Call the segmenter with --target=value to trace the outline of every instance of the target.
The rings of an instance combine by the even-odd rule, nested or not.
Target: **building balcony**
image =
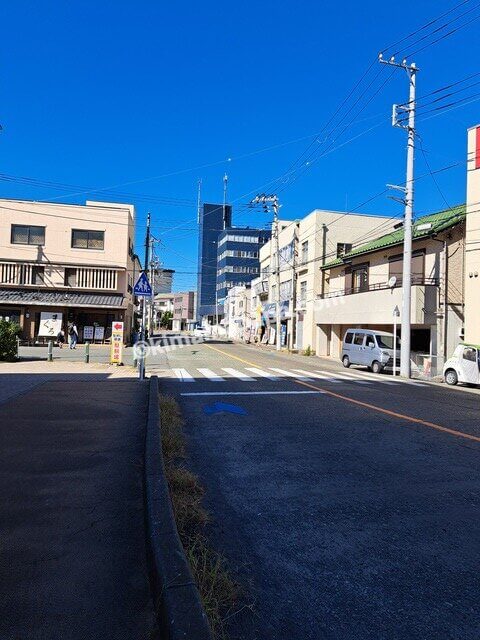
[[[402,305],[402,295],[401,278],[393,288],[386,283],[378,283],[363,287],[331,292],[317,298],[315,302],[315,324],[346,324],[354,326],[374,324],[373,325],[392,324],[395,306],[401,311]],[[411,323],[417,325],[430,325],[435,323],[438,306],[438,297],[439,283],[437,278],[422,278],[414,277],[412,281]]]
[[[262,280],[254,285],[254,290],[257,295],[268,294],[269,290],[269,284],[268,280]]]

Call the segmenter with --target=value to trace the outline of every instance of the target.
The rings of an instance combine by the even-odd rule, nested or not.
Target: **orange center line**
[[[474,441],[480,443],[480,437],[456,430],[431,422],[384,408],[373,404],[355,399],[312,384],[296,378],[295,382],[306,387],[319,391],[331,396],[374,411],[382,413],[391,417],[411,422],[417,424],[458,437]],[[257,363],[252,362],[217,348],[209,345],[204,345],[210,349],[251,366],[257,367],[262,366]]]

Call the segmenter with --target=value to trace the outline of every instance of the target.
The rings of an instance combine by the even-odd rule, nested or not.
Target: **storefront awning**
[[[101,294],[88,292],[54,291],[46,291],[23,289],[15,289],[0,289],[0,304],[29,305],[29,306],[40,305],[71,307],[112,308],[121,308],[124,304],[124,296],[121,294]]]

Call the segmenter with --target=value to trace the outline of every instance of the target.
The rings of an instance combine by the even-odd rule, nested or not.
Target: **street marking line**
[[[370,385],[371,381],[362,380],[360,377],[353,376],[342,373],[336,372],[335,371],[332,375],[341,381],[343,380],[351,382],[358,384]],[[319,372],[325,374],[330,373],[327,371],[323,370],[319,370]]]
[[[243,381],[249,382],[254,381],[256,381],[256,379],[233,368],[227,368],[222,368],[222,371],[224,371],[230,375]]]
[[[445,427],[434,423],[386,409],[385,408],[342,395],[327,389],[322,389],[302,380],[295,379],[296,383],[317,391],[321,391],[325,394],[372,410],[402,420],[408,421],[458,437],[480,443],[480,437],[456,430]],[[208,348],[249,365],[254,365],[254,363],[209,345],[204,345]]]
[[[187,392],[179,394],[182,396],[223,396],[238,395],[242,396],[255,395],[320,395],[324,393],[322,390],[310,391],[295,391],[289,390],[287,391],[245,391],[237,392],[239,391],[205,392]]]
[[[307,378],[303,378],[307,380],[309,376],[310,377],[327,381],[330,381],[335,383],[339,383],[339,380],[330,377],[318,372],[313,372],[301,369],[294,369],[293,371],[303,374],[308,377]]]
[[[278,368],[273,367],[269,367],[269,369],[276,372],[281,374],[283,376],[296,379],[312,380],[312,378],[304,375],[301,375],[292,371],[290,371]]]
[[[195,382],[195,380],[193,376],[185,369],[179,368],[174,368],[173,371],[177,379],[181,380],[183,382]]]
[[[211,370],[207,368],[198,368],[197,370],[204,376],[209,379],[215,382],[224,382],[225,378],[222,377]]]
[[[395,385],[401,381],[396,379],[390,380],[385,378],[384,374],[375,374],[367,372],[356,370],[349,370],[349,375],[361,378],[366,378],[375,382],[388,385]]]
[[[278,380],[280,376],[276,376],[270,373],[258,368],[254,367],[246,367],[246,370],[251,372],[260,377],[267,378],[271,380]]]

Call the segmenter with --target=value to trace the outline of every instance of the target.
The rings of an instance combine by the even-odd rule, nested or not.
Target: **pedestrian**
[[[57,342],[60,349],[62,349],[65,342],[65,334],[63,330],[64,329],[60,329],[57,335]]]
[[[78,331],[76,326],[74,322],[70,323],[69,324],[68,330],[69,344],[69,348],[72,349],[76,349],[76,345],[78,340]]]

